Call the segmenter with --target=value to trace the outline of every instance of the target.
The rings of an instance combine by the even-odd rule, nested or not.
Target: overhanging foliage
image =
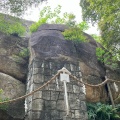
[[[80,4],[82,8],[83,15],[83,19],[88,22],[92,22],[94,25],[94,23],[98,23],[99,27],[101,31],[101,35],[102,37],[101,41],[100,41],[105,48],[110,52],[112,56],[116,56],[116,60],[120,60],[120,28],[120,1],[118,0],[113,0],[115,1],[109,0],[81,0]]]

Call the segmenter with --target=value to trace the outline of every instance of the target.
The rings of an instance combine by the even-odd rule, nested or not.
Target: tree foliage
[[[7,34],[13,34],[17,36],[21,36],[24,35],[24,34],[26,30],[27,29],[23,26],[21,20],[20,22],[20,18],[19,20],[18,18],[3,14],[0,14],[0,31]]]
[[[75,19],[75,18],[74,14],[69,13],[65,12],[66,13],[61,14],[61,7],[59,4],[53,11],[50,6],[45,6],[40,12],[40,14],[38,22],[37,22],[33,24],[32,25],[30,28],[31,32],[33,32],[37,31],[38,27],[45,23],[49,23],[60,24],[65,24],[70,26],[74,26],[76,22],[74,19]]]
[[[1,0],[0,3],[0,11],[5,12],[3,13],[7,12],[6,13],[10,12],[8,13],[13,13],[17,15],[20,15],[24,13],[27,9],[33,5],[36,6],[41,2],[43,1],[47,1],[45,0]]]
[[[40,17],[38,21],[38,22],[32,24],[30,28],[31,32],[34,32],[38,30],[39,26],[40,26],[45,23],[47,23],[52,24],[50,23],[57,24],[64,24],[68,26],[70,28],[68,29],[67,29],[63,32],[62,33],[66,40],[72,40],[76,42],[82,42],[86,41],[86,39],[84,35],[83,36],[83,31],[87,30],[89,26],[88,25],[86,22],[77,23],[75,19],[75,15],[74,14],[65,12],[66,13],[61,13],[61,7],[59,4],[53,11],[50,6],[47,6],[43,8],[40,12]]]
[[[64,36],[66,40],[71,40],[77,42],[84,42],[86,40],[85,36],[83,36],[81,29],[77,28],[69,28],[71,29],[66,29],[63,33]]]
[[[116,60],[120,60],[120,48],[119,50],[120,42],[120,10],[120,1],[118,0],[81,0],[80,4],[82,8],[83,15],[83,19],[88,22],[92,22],[94,25],[94,23],[98,23],[98,25],[101,31],[101,37],[102,37],[101,41],[100,41],[105,48],[110,52],[112,56],[116,56]]]
[[[16,18],[19,17],[24,14],[24,12],[32,6],[34,5],[35,7],[39,5],[40,2],[47,1],[45,0],[1,0],[0,3],[0,31],[8,34],[13,34],[18,36],[22,36],[25,33],[26,29],[21,22],[20,19]],[[16,16],[17,17],[12,17],[12,16]],[[8,15],[13,15],[11,16]],[[2,14],[3,13],[5,14]]]

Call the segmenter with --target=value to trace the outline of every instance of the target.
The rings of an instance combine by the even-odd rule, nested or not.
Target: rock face
[[[60,59],[66,61],[70,61],[74,62],[79,61],[79,65],[80,65],[83,77],[83,81],[86,82],[93,84],[97,84],[102,82],[106,78],[104,78],[106,73],[105,72],[105,67],[97,60],[96,53],[96,47],[101,46],[97,43],[96,43],[92,37],[85,33],[84,34],[89,41],[90,42],[80,43],[75,43],[69,40],[64,40],[64,36],[61,34],[67,27],[63,25],[51,25],[45,24],[40,27],[38,31],[31,35],[30,44],[34,51],[32,51],[34,55],[40,58],[49,59]],[[105,91],[105,87],[101,88],[102,89],[98,88],[87,87],[86,85],[86,97],[88,101],[92,102],[101,101],[105,101],[107,96],[106,92]],[[33,59],[32,56],[31,59]]]
[[[92,37],[85,33],[84,34],[88,40],[89,42],[80,43],[76,43],[72,41],[66,40],[65,40],[63,35],[61,34],[67,27],[63,25],[47,24],[45,24],[41,26],[40,27],[37,32],[33,33],[30,39],[30,45],[31,53],[30,62],[30,66],[33,65],[32,70],[31,68],[29,72],[30,74],[33,70],[33,74],[28,76],[27,87],[27,93],[28,93],[33,90],[35,90],[36,86],[41,86],[43,82],[44,83],[55,74],[54,72],[62,68],[62,67],[66,67],[74,75],[78,77],[79,73],[77,74],[75,68],[73,73],[72,71],[72,67],[70,67],[76,65],[76,69],[80,67],[80,72],[82,72],[82,77],[83,81],[92,84],[98,84],[104,81],[105,79],[106,73],[106,69],[104,65],[97,60],[96,53],[96,48],[101,46],[92,38]],[[53,92],[57,92],[55,90],[49,92],[51,93],[47,93],[45,89],[38,94],[31,98],[26,99],[28,105],[28,109],[26,115],[26,120],[29,119],[39,119],[41,118],[46,120],[48,119],[52,120],[60,118],[64,119],[59,116],[61,113],[56,110],[55,110],[57,103],[54,99],[52,104],[50,100],[53,96],[52,97]],[[90,102],[106,101],[109,99],[107,91],[106,86],[95,88],[86,86],[86,100]],[[82,120],[82,116],[81,118],[79,114],[79,118],[75,113],[77,113],[74,111],[73,113],[75,117],[73,118],[70,116],[69,120],[70,119],[81,119]],[[53,111],[50,111],[51,109],[57,111],[59,115],[54,118]],[[37,98],[41,104],[42,105],[38,106],[37,102]],[[55,108],[50,107],[49,109],[48,107],[49,105],[51,106],[55,106]],[[74,91],[72,86],[71,91],[72,92]],[[59,110],[64,110],[64,108],[59,107],[62,108]],[[61,103],[60,106],[63,106],[63,103]],[[81,94],[81,92],[79,89],[79,94]],[[78,100],[82,101],[79,97]],[[69,94],[71,98],[71,96],[73,95]],[[48,104],[45,103],[50,103],[48,106]],[[69,103],[73,104],[74,107],[74,103]],[[77,110],[79,111],[79,107]],[[47,94],[47,96],[44,95]],[[56,111],[55,114],[57,114]],[[85,114],[82,115],[85,116]],[[77,93],[72,93],[75,94]],[[77,105],[80,106],[82,105]]]
[[[7,35],[0,32],[0,89],[4,90],[2,94],[0,94],[0,98],[5,99],[3,98],[13,99],[21,96],[25,94],[25,84],[22,84],[26,82],[27,71],[28,67],[28,58],[26,59],[25,57],[21,56],[20,55],[21,51],[22,51],[28,47],[28,40],[18,37],[16,37],[12,35]],[[22,120],[25,114],[24,104],[24,100],[20,100],[20,101],[8,104],[8,106],[7,111],[2,111],[1,109],[0,116],[0,120]]]
[[[83,77],[83,81],[88,83],[91,84],[97,84],[103,82],[105,80],[106,70],[105,72],[105,67],[97,60],[96,51],[96,47],[97,47],[101,46],[89,35],[85,33],[84,34],[89,41],[90,42],[75,44],[76,51],[77,51],[79,62],[80,60],[80,65]],[[95,88],[88,86],[86,86],[86,100],[89,102],[106,101],[107,99],[107,94],[105,88],[106,87],[99,88]]]
[[[63,25],[51,25],[45,24],[47,25],[42,25],[37,32],[33,33],[30,40],[31,56],[30,61],[31,59],[29,74],[27,84],[27,93],[28,93],[34,90],[45,83],[61,69],[64,67],[68,69],[71,73],[81,79],[81,70],[79,66],[79,62],[77,58],[76,58],[77,53],[73,43],[69,41],[66,41],[61,33],[67,27]],[[27,106],[26,115],[25,119],[28,120],[37,120],[41,119],[48,120],[87,120],[87,116],[85,99],[85,95],[83,91],[83,86],[71,79],[69,83],[67,83],[68,93],[69,109],[70,107],[68,116],[66,116],[66,110],[64,98],[64,87],[63,83],[58,80],[58,83],[59,89],[56,84],[57,84],[55,80],[47,86],[31,97],[26,98]],[[59,75],[58,78],[59,80]]]
[[[3,92],[0,96],[1,99],[6,99],[6,97],[9,101],[9,99],[13,99],[21,96],[25,94],[25,85],[19,81],[12,77],[6,74],[2,73],[0,73],[0,89],[4,90],[3,91]],[[22,100],[12,103],[8,104],[7,107],[8,105],[7,111],[7,115],[8,113],[10,117],[11,116],[12,117],[10,118],[14,120],[20,118],[18,119],[23,119],[24,115],[24,100]],[[0,116],[0,119],[3,120],[5,119],[1,118],[4,116]],[[9,120],[9,116],[8,119],[6,118],[5,120]]]
[[[0,110],[0,119],[3,120],[22,120],[20,119],[16,119],[12,117],[10,116],[12,115],[8,115],[5,110]]]
[[[28,61],[24,59],[23,58],[23,57],[18,54],[22,51],[22,50],[27,48],[28,42],[28,41],[21,38],[15,37],[11,35],[7,35],[0,32],[0,72],[2,72],[12,76],[20,80],[25,82],[26,77],[27,73],[27,67]]]
[[[96,43],[92,37],[85,33],[84,34],[90,42],[80,43],[75,43],[68,40],[64,40],[64,36],[61,34],[67,27],[63,25],[55,25],[43,24],[37,32],[33,33],[30,39],[30,54],[31,52],[29,67],[29,73],[27,83],[27,89],[26,93],[28,93],[42,85],[52,77],[57,71],[63,67],[66,67],[71,73],[81,79],[81,72],[82,74],[82,81],[92,84],[96,84],[100,83],[105,80],[106,75],[111,79],[120,80],[120,72],[113,70],[107,68],[97,60],[96,53],[96,47],[101,46],[97,43]],[[66,119],[67,120],[74,119],[85,120],[87,119],[86,110],[85,97],[87,102],[109,101],[109,96],[106,87],[99,88],[95,88],[86,86],[86,97],[83,91],[83,87],[75,83],[71,79],[72,83],[70,85],[68,84],[69,101],[71,106],[70,116],[63,118],[61,117],[65,116],[65,109],[63,93],[63,88],[57,91],[56,82],[55,82],[50,86],[37,93],[33,97],[29,97],[25,100],[29,103],[26,116],[26,120],[35,120],[35,118],[41,118],[45,120],[58,120],[58,118],[62,120]],[[19,55],[20,52],[28,47],[28,41],[25,39],[11,35],[6,35],[0,32],[0,90],[1,88],[5,91],[2,95],[3,98],[8,97],[11,99],[16,97],[21,96],[25,93],[25,85],[22,83],[25,83],[28,70],[28,59],[25,58]],[[0,111],[0,120],[22,120],[24,115],[24,100],[10,104],[9,105],[7,113]],[[114,84],[110,84],[114,100],[116,103],[120,103],[120,86],[117,85],[118,90],[116,89]],[[56,98],[58,101],[57,103]]]
[[[0,87],[3,91],[2,98],[6,97],[6,96],[10,99],[11,99],[21,96],[25,93],[25,85],[19,81],[12,77],[6,74],[2,73],[0,73]]]
[[[34,22],[22,20],[21,21],[26,28],[25,38],[21,38],[17,36],[14,35],[16,34],[11,35],[7,35],[1,32],[0,33],[0,89],[4,90],[2,94],[0,94],[0,100],[5,98],[13,99],[21,96],[25,94],[25,84],[22,84],[26,82],[26,81],[28,66],[28,54],[26,54],[26,50],[28,49],[28,37],[30,36],[28,28]],[[0,120],[23,120],[25,113],[24,104],[24,100],[21,100],[16,102],[8,104],[7,107],[7,111],[1,110],[0,111]],[[9,20],[10,15],[5,15],[6,16],[6,20]],[[12,19],[13,21],[11,22],[14,22],[14,19]],[[3,15],[5,14],[1,14]]]

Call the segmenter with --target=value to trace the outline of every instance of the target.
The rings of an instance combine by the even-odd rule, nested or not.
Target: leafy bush
[[[28,58],[30,53],[29,54],[29,49],[27,48],[22,49],[19,53],[19,57],[26,58]]]
[[[7,17],[6,19],[6,15],[4,15],[0,14],[0,31],[7,34],[18,34],[16,35],[21,36],[25,33],[26,29],[19,20],[19,19],[13,17],[7,16]]]
[[[104,47],[104,48],[97,47],[96,50],[96,55],[99,61],[100,61],[106,65],[107,65],[113,69],[117,69],[118,67],[118,63],[117,62],[119,61],[119,57],[120,55],[116,53],[115,55],[111,49],[111,51],[107,51],[109,50]],[[102,37],[100,36],[98,36],[94,34],[92,35],[91,35],[95,40],[101,44],[102,44],[101,41],[102,41]]]
[[[39,27],[40,26],[45,23],[48,23],[48,19],[49,20],[55,17],[58,12],[59,15],[58,10],[59,9],[60,11],[60,6],[58,6],[58,7],[54,9],[54,13],[53,10],[52,12],[50,6],[47,6],[43,8],[40,12],[40,18],[39,16],[40,20],[39,18],[38,22],[34,23],[30,26],[30,31],[33,32],[37,31]]]
[[[82,22],[78,24],[74,24],[74,26],[70,26],[70,28],[65,30],[63,33],[62,31],[62,33],[66,40],[72,40],[76,42],[86,42],[87,41],[85,36],[83,35],[83,31],[87,30],[89,28],[88,24],[85,23],[87,22],[82,21],[84,22]]]
[[[101,43],[102,39],[101,36],[95,35],[97,34],[91,34],[91,35],[97,42]]]
[[[67,29],[63,32],[62,33],[66,40],[72,40],[76,42],[85,42],[86,40],[85,36],[83,36],[83,34],[82,30],[76,27],[77,28],[73,28]]]
[[[77,24],[77,22],[75,20],[75,15],[71,13],[67,14],[69,13],[63,13],[61,16],[61,6],[59,5],[52,11],[50,7],[51,6],[47,6],[43,8],[40,12],[40,17],[39,21],[33,24],[32,24],[30,28],[31,32],[34,32],[38,30],[38,27],[45,23],[63,24],[65,24],[71,28],[65,30],[62,34],[63,34],[66,40],[72,40],[76,42],[81,42],[85,41],[86,38],[85,37],[83,34],[83,31],[88,29],[88,24],[86,22],[82,22]]]
[[[87,104],[88,116],[88,120],[118,120],[120,117],[117,112],[118,109],[117,108],[113,109],[111,105],[104,104],[100,103],[89,103]]]
[[[89,27],[88,24],[84,21],[76,25],[77,27],[83,31],[88,30]]]
[[[104,50],[101,48],[97,47],[96,50],[96,56],[98,57],[98,61],[99,60],[102,62],[104,62],[104,58],[105,50]]]
[[[112,56],[112,54],[106,50],[98,47],[96,49],[96,55],[98,59],[98,60],[107,65],[110,65],[112,68],[113,69],[117,68],[118,66],[117,62],[116,64],[117,58],[116,54],[115,56]]]
[[[50,6],[47,6],[43,8],[40,12],[40,16],[38,22],[34,23],[30,26],[30,31],[33,32],[37,31],[39,26],[40,26],[45,23],[49,23],[60,24],[75,24],[73,23],[74,21],[73,20],[75,17],[73,14],[63,13],[63,17],[59,14],[61,14],[61,6],[59,5],[53,10],[51,10]]]
[[[39,27],[40,26],[45,23],[47,23],[48,17],[44,17],[46,18],[42,18],[37,22],[35,23],[30,26],[30,31],[33,32],[37,31]]]

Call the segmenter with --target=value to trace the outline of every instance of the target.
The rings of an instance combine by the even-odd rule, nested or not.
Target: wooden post
[[[109,91],[110,98],[112,105],[113,108],[115,108],[115,106],[112,94],[109,83],[107,83],[108,93]],[[105,76],[105,79],[107,79],[107,76]]]

